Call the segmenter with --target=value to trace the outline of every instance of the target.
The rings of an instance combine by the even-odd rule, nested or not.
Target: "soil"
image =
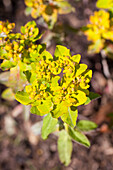
[[[76,8],[76,12],[66,15],[59,16],[58,25],[54,31],[59,32],[59,33],[63,31],[59,39],[55,37],[49,40],[47,44],[49,52],[53,53],[56,44],[61,43],[65,45],[70,48],[72,53],[75,54],[80,53],[82,56],[82,62],[86,63],[93,71],[93,77],[91,82],[91,86],[90,90],[101,94],[101,98],[98,99],[91,102],[89,105],[80,107],[79,108],[80,119],[86,119],[91,120],[97,123],[99,128],[86,134],[89,139],[91,143],[91,147],[89,149],[85,147],[73,142],[73,147],[72,160],[69,166],[65,167],[60,161],[58,156],[57,145],[57,138],[55,135],[51,134],[47,140],[42,140],[40,135],[35,135],[39,133],[37,129],[34,132],[33,125],[37,126],[37,122],[41,121],[41,117],[31,114],[24,115],[24,111],[23,106],[16,101],[6,101],[0,98],[0,170],[112,170],[113,168],[113,102],[113,83],[112,79],[113,71],[112,72],[113,61],[107,58],[107,62],[110,70],[111,78],[108,79],[104,74],[102,64],[102,60],[100,54],[93,55],[87,53],[87,49],[89,43],[86,38],[78,29],[87,24],[89,16],[96,10],[96,0],[74,0],[69,2]],[[25,8],[24,0],[17,0],[19,1],[11,0],[2,0],[0,3],[0,20],[8,21],[16,23],[16,27],[15,32],[20,31],[20,26],[25,24],[28,21],[33,19],[29,16],[25,16],[24,12]],[[51,31],[47,31],[47,32],[44,36],[43,41],[47,41],[48,36]],[[0,85],[0,94],[7,87]],[[39,25],[40,31],[45,30],[45,28]],[[63,38],[63,42],[61,41]],[[111,117],[109,116],[111,113]]]

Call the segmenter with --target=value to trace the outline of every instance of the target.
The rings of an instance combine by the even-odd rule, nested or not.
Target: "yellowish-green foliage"
[[[113,8],[113,0],[97,0],[96,6],[99,8],[109,9]]]
[[[87,100],[87,95],[89,95],[89,91],[87,90],[89,87],[89,83],[91,79],[92,75],[92,71],[91,70],[87,70],[87,65],[83,64],[79,64],[80,59],[80,55],[77,55],[71,56],[69,49],[63,46],[58,45],[56,48],[55,52],[54,57],[48,52],[45,50],[41,53],[39,61],[31,64],[32,68],[31,73],[31,80],[33,75],[35,78],[31,85],[27,85],[25,89],[31,100],[30,104],[36,108],[40,113],[38,114],[42,115],[46,114],[49,112],[51,112],[53,116],[57,118],[63,115],[68,114],[68,111],[69,107],[73,106],[76,110],[77,106],[84,104]],[[44,109],[44,105],[46,106],[46,110]]]
[[[35,41],[41,38],[41,35],[37,35],[39,34],[39,30],[37,27],[35,22],[33,21],[32,21],[28,23],[24,26],[21,27],[21,33],[12,33],[12,29],[14,28],[14,23],[11,23],[13,24],[7,22],[5,23],[1,21],[0,30],[0,58],[3,59],[3,62],[1,66],[3,69],[10,68],[17,65],[17,62],[19,65],[19,61],[23,61],[23,62],[28,64],[32,58],[30,57],[30,53],[34,52],[36,50],[37,46],[35,45]]]
[[[8,21],[6,22],[0,21],[0,34],[1,34],[5,35],[3,36],[8,35],[8,33],[12,31],[13,28],[14,30],[15,24],[13,23],[9,23]],[[1,40],[1,39],[0,38],[0,40]]]
[[[105,47],[106,40],[108,40],[113,41],[113,19],[111,18],[110,17],[110,13],[104,10],[100,10],[93,13],[95,14],[92,16],[90,16],[90,22],[87,26],[86,30],[84,32],[87,37],[89,41],[93,42],[92,43],[89,47],[89,51],[95,52],[99,53],[98,52]]]
[[[83,104],[87,101],[87,97],[89,94],[88,87],[89,89],[89,83],[91,79],[92,75],[92,71],[87,69],[87,65],[83,64],[79,64],[81,56],[79,54],[71,56],[70,50],[63,46],[58,45],[53,56],[46,50],[46,46],[43,44],[36,45],[34,42],[42,36],[38,35],[39,31],[34,21],[32,21],[21,27],[21,33],[13,34],[11,29],[7,29],[7,32],[3,30],[7,28],[9,24],[12,29],[14,25],[7,22],[7,26],[4,22],[1,22],[3,26],[1,30],[1,59],[3,59],[3,63],[1,64],[1,68],[5,70],[13,67],[19,70],[19,73],[23,73],[28,81],[28,83],[24,80],[28,84],[25,88],[24,93],[22,91],[22,95],[26,95],[28,102],[32,107],[32,112],[35,112],[41,116],[50,112],[51,112],[52,116],[57,118],[61,116],[62,120],[71,125],[75,127],[76,121],[69,121],[68,115],[70,111],[71,115],[73,110],[71,109],[72,105],[75,112],[78,106]],[[17,100],[21,101],[17,96]],[[25,100],[23,104],[27,104]],[[22,80],[24,78],[21,76]],[[20,92],[19,95],[20,97]]]
[[[24,26],[21,27],[21,33],[12,33],[12,29],[14,28],[14,23],[5,22],[0,21],[0,59],[2,59],[1,68],[4,70],[10,70],[1,74],[0,75],[0,82],[4,84],[9,88],[3,92],[2,96],[7,99],[13,100],[15,95],[16,100],[25,105],[31,105],[31,113],[33,113],[41,116],[45,115],[43,121],[42,134],[42,138],[45,139],[47,138],[49,134],[55,131],[61,131],[59,136],[58,145],[58,150],[60,157],[61,162],[67,166],[70,162],[71,155],[72,149],[72,139],[88,147],[91,145],[85,135],[81,132],[81,128],[84,129],[84,126],[89,125],[85,130],[92,130],[97,126],[93,123],[87,122],[80,122],[77,129],[76,121],[77,123],[78,112],[77,107],[84,104],[88,104],[90,101],[99,96],[92,93],[88,91],[89,83],[92,77],[92,71],[87,69],[87,64],[80,64],[81,55],[77,54],[72,56],[70,50],[63,46],[57,45],[53,57],[46,49],[46,44],[36,44],[36,40],[40,39],[42,35],[39,35],[39,29],[34,21],[29,22]],[[30,1],[32,5],[32,1]]]
[[[72,7],[67,1],[63,0],[25,0],[26,7],[27,6],[28,6],[26,10],[26,13],[31,13],[31,16],[34,18],[40,17],[41,16],[48,25],[48,26],[50,29],[53,28],[53,27],[57,20],[58,14],[65,14],[70,12],[74,10],[74,8],[72,8]]]

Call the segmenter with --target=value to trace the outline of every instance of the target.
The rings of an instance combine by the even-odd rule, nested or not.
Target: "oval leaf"
[[[60,133],[58,141],[58,149],[59,155],[61,162],[65,164],[67,167],[69,165],[72,151],[72,142],[67,132],[68,131],[62,130]]]
[[[89,92],[89,96],[87,98],[87,102],[86,100],[85,105],[89,104],[92,100],[97,99],[101,97],[99,94],[93,92]]]
[[[61,117],[62,120],[66,123],[72,127],[74,127],[76,124],[77,119],[78,115],[78,110],[77,109],[74,111],[72,111],[70,107],[68,107],[67,112],[68,113],[63,114]]]
[[[18,101],[22,104],[26,105],[30,104],[33,100],[30,99],[28,94],[27,93],[23,91],[20,91],[16,93],[15,98],[17,101]]]
[[[1,97],[6,100],[11,101],[15,100],[15,96],[11,88],[7,88],[7,89],[3,91]]]
[[[94,123],[94,122],[87,120],[80,120],[77,125],[78,128],[83,131],[89,131],[94,129],[97,128],[97,124]]]
[[[43,139],[47,139],[48,135],[56,130],[56,127],[58,120],[52,117],[50,113],[48,114],[46,114],[48,115],[44,117],[43,122],[42,130],[42,134],[41,134]]]
[[[84,134],[77,130],[72,129],[74,128],[69,127],[68,130],[68,132],[71,137],[74,141],[87,147],[90,147],[90,143],[86,136]]]

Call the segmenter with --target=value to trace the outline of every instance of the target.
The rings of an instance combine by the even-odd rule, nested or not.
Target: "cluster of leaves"
[[[2,62],[1,66],[4,71],[5,69],[13,67],[22,62],[27,64],[31,62],[29,61],[32,61],[32,57],[30,54],[34,51],[35,51],[37,47],[35,44],[36,41],[41,38],[41,35],[39,35],[39,30],[37,27],[36,23],[33,21],[29,22],[24,26],[21,27],[21,33],[12,33],[12,29],[13,27],[14,29],[14,24],[11,24],[7,21],[6,23],[2,22],[0,24],[1,27],[0,32],[0,58],[3,59],[3,64]],[[10,26],[11,28],[9,28]]]
[[[98,11],[94,12],[94,15],[89,17],[91,18],[89,19],[90,23],[85,27],[84,33],[87,37],[90,42],[91,40],[91,45],[89,47],[89,52],[98,53],[102,50],[106,51],[105,52],[105,53],[109,53],[110,49],[109,46],[110,48],[109,44],[113,42],[113,2],[112,0],[104,1],[103,3],[103,0],[98,0],[97,3],[97,7],[100,8],[105,8]],[[104,10],[107,9],[108,9],[108,11]]]
[[[87,96],[89,96],[89,91],[86,89],[89,87],[88,83],[90,82],[92,75],[92,71],[90,70],[85,70],[87,69],[87,65],[83,64],[79,64],[80,59],[80,55],[76,55],[72,56],[71,57],[70,50],[63,46],[57,45],[54,55],[54,57],[48,52],[46,50],[42,51],[42,52],[36,61],[31,63],[31,65],[32,69],[27,72],[30,76],[29,77],[29,82],[30,84],[25,88],[25,92],[18,92],[16,95],[17,100],[18,100],[24,104],[30,104],[32,107],[30,112],[35,113],[41,116],[42,116],[50,112],[53,117],[56,118],[62,117],[60,118],[66,123],[73,127],[76,125],[77,113],[77,106],[79,106],[83,104],[87,101]],[[24,95],[27,99],[23,102],[22,99]]]
[[[70,163],[71,154],[72,150],[72,139],[88,147],[90,146],[89,140],[87,138],[82,132],[83,131],[91,130],[97,127],[95,123],[88,121],[81,121],[76,124],[78,116],[78,112],[77,107],[83,104],[88,104],[90,101],[98,96],[88,91],[90,81],[92,76],[92,71],[87,69],[87,64],[79,64],[81,56],[79,54],[71,56],[70,50],[63,46],[57,44],[55,52],[53,57],[46,49],[46,44],[36,44],[36,41],[41,38],[41,36],[35,22],[31,21],[26,24],[27,25],[21,27],[21,33],[12,33],[12,29],[14,28],[14,24],[11,24],[7,22],[0,22],[0,57],[2,60],[1,68],[4,70],[10,69],[10,71],[5,72],[0,75],[0,79],[2,83],[7,85],[10,89],[5,95],[7,94],[11,95],[13,89],[13,96],[16,100],[25,105],[31,105],[31,112],[40,116],[44,116],[42,130],[42,138],[46,139],[50,133],[55,131],[59,132],[58,147],[59,154],[61,161],[67,165]],[[4,77],[8,78],[4,82]]]
[[[52,29],[57,20],[58,14],[66,14],[72,12],[70,11],[74,11],[74,7],[73,9],[72,7],[67,1],[63,0],[25,0],[25,3],[27,7],[26,10],[26,14],[31,14],[31,15],[33,18],[42,17],[42,18],[47,24],[50,29]]]
[[[27,80],[25,74],[23,74],[23,71],[26,71],[26,69],[30,69],[31,68],[30,63],[33,59],[32,55],[31,55],[37,48],[36,41],[41,38],[41,35],[39,35],[39,30],[37,27],[36,23],[33,21],[29,22],[24,26],[21,27],[21,33],[12,33],[12,29],[14,29],[15,25],[14,23],[4,22],[1,21],[0,24],[0,58],[2,61],[1,66],[2,70],[6,70],[10,69],[10,73],[9,71],[5,72],[0,75],[0,82],[8,87],[10,87],[4,91],[2,95],[4,99],[13,100],[14,98],[14,94],[19,90],[23,90],[24,87],[27,82]]]

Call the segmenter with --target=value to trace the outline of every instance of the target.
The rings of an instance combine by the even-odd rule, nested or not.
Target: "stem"
[[[107,62],[106,58],[106,54],[104,50],[101,50],[102,62],[103,70],[104,74],[108,79],[112,77],[111,76]]]
[[[27,122],[29,120],[30,116],[30,105],[23,105],[24,111],[24,115],[23,116],[25,121]]]

